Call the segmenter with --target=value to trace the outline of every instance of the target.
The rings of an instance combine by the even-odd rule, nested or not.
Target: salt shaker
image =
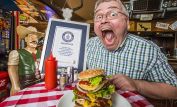
[[[68,80],[68,84],[72,84],[70,83],[74,82],[74,74],[73,67],[69,66],[68,68],[67,66],[67,74],[69,79]]]
[[[78,77],[78,70],[75,69],[74,72],[74,77],[73,81],[76,81]]]
[[[59,82],[61,90],[63,91],[65,87],[66,81],[66,76],[63,74],[61,74],[60,77]]]
[[[73,78],[72,87],[76,87],[74,86],[76,85],[78,81],[77,82],[78,76],[78,70],[76,69],[73,71],[74,75],[73,73]]]

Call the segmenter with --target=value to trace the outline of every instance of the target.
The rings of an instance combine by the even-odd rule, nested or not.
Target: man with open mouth
[[[145,39],[139,36],[132,34],[128,33],[129,23],[129,14],[123,4],[120,0],[97,0],[95,5],[94,16],[94,29],[96,37],[91,37],[87,45],[87,68],[90,69],[99,68],[104,69],[107,75],[113,75],[110,81],[115,85],[117,89],[121,90],[132,91],[136,91],[141,94],[147,97],[158,99],[167,99],[171,98],[173,99],[177,99],[177,77],[171,67],[168,63],[166,56],[161,52],[159,47],[151,41]]]

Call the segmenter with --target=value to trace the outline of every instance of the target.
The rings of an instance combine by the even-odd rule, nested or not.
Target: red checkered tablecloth
[[[69,91],[67,90],[71,90],[74,89],[70,86],[67,86],[64,91],[61,91],[59,87],[56,88],[52,90],[46,90],[44,84],[44,82],[42,82],[29,87],[22,90],[15,95],[11,96],[7,98],[2,102],[0,103],[0,107],[56,107],[57,103],[62,96],[66,93]],[[130,102],[133,107],[153,107],[153,105],[147,101],[144,97],[140,96],[138,93],[126,91],[118,91],[118,93],[122,95],[124,97]]]

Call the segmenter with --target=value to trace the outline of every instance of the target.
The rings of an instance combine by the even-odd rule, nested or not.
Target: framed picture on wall
[[[137,22],[137,31],[151,31],[151,23],[149,22]]]
[[[52,53],[55,58],[56,58],[57,62],[57,67],[60,68],[71,66],[75,68],[79,71],[86,69],[86,54],[85,49],[89,35],[90,25],[86,23],[77,22],[73,21],[69,21],[58,19],[53,19],[51,18],[48,23],[48,28],[47,26],[46,34],[43,47],[40,63],[39,69],[43,74],[44,70],[44,63],[46,58]]]

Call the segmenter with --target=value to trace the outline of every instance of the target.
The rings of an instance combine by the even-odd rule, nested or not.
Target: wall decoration
[[[163,29],[166,29],[167,30],[169,26],[169,24],[167,23],[157,22],[155,27]]]
[[[149,22],[137,22],[137,31],[151,31],[151,23]]]
[[[133,21],[129,21],[129,28],[130,26],[129,31],[135,31],[135,22]]]
[[[68,21],[59,19],[55,19],[51,18],[49,21],[47,29],[42,53],[41,58],[39,70],[42,72],[44,72],[44,60],[48,57],[51,52],[58,62],[58,68],[62,67],[60,68],[71,66],[77,69],[78,69],[79,72],[85,69],[86,69],[86,56],[85,49],[87,41],[89,37],[90,24],[72,21]]]
[[[17,0],[15,1],[18,6],[23,12],[24,13],[20,13],[20,23],[22,24],[31,23],[46,22],[50,19],[48,18],[59,18],[59,17],[50,7],[38,0]]]
[[[177,21],[176,21],[169,26],[172,30],[177,30]]]

